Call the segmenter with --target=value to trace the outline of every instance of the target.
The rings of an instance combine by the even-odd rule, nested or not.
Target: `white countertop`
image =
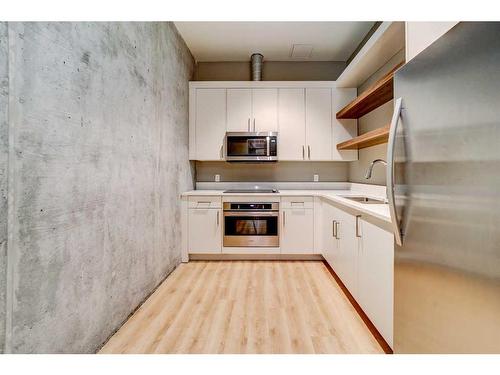
[[[183,193],[181,196],[264,196],[308,196],[319,197],[345,206],[365,214],[369,215],[389,223],[391,222],[388,204],[365,204],[344,198],[341,196],[356,196],[363,195],[371,198],[386,199],[386,197],[378,194],[372,194],[366,191],[352,190],[344,190],[280,190],[279,193],[252,193],[248,194],[240,193],[223,193],[224,190],[194,190]]]

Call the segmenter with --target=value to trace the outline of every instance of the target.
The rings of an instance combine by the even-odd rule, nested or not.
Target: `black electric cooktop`
[[[250,193],[278,193],[280,192],[276,189],[231,189],[223,191],[223,193],[245,193],[243,194]]]

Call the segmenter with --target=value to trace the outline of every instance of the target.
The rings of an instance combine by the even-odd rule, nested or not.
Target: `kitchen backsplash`
[[[349,164],[344,162],[284,162],[253,164],[231,163],[220,161],[212,162],[196,162],[196,182],[211,182],[215,181],[215,176],[220,174],[220,181],[233,182],[279,181],[286,182],[299,182],[314,181],[314,175],[317,174],[320,182],[343,182],[348,181]]]

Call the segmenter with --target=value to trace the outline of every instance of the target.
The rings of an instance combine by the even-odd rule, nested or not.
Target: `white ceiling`
[[[184,39],[196,60],[200,62],[215,61],[248,61],[251,53],[262,53],[266,61],[346,61],[373,25],[373,22],[174,22],[177,28]],[[303,45],[312,45],[312,52],[309,58],[291,58],[291,52],[294,44]],[[303,49],[302,45],[295,49]]]

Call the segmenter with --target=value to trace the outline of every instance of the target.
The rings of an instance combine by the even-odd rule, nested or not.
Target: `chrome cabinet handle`
[[[217,226],[219,226],[219,211],[217,211]]]
[[[336,232],[337,226],[337,221],[333,220],[332,223],[332,236],[336,238],[337,238],[337,230]]]
[[[253,122],[253,132],[257,131],[256,130],[256,121],[254,117]]]
[[[309,161],[311,158],[311,152],[310,145],[308,145],[308,155]]]
[[[355,229],[356,231],[356,237],[361,238],[361,235],[359,231],[359,218],[361,218],[361,215],[356,215],[356,225],[355,223],[356,227]]]
[[[220,159],[222,160],[224,159],[223,150],[223,145],[221,145],[220,150]]]
[[[284,210],[283,213],[283,227],[285,227],[286,212]]]
[[[402,105],[402,97],[395,100],[395,105],[390,127],[387,150],[387,195],[391,221],[396,242],[400,247],[402,244],[402,233],[400,227],[395,204],[394,177],[394,157],[396,133],[400,117]]]
[[[250,118],[248,118],[247,129],[248,132],[250,132]]]
[[[340,239],[339,234],[339,230],[340,222],[338,221],[336,221],[335,228],[336,226],[335,233],[335,237],[336,239]]]
[[[302,156],[304,160],[305,158],[305,147],[303,144],[302,149]]]

